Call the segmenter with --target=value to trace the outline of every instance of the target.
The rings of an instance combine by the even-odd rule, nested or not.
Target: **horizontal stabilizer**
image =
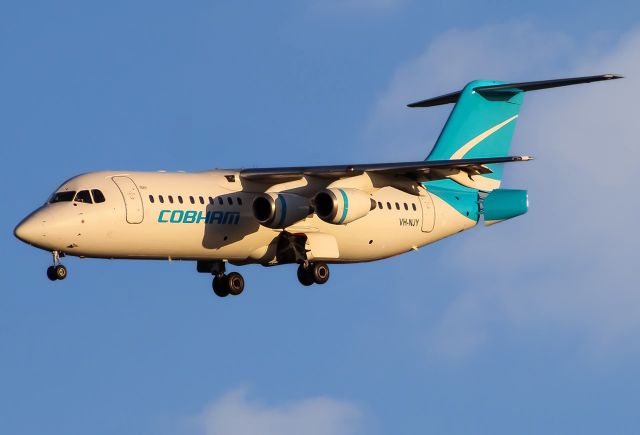
[[[504,83],[493,85],[479,86],[472,89],[482,95],[488,97],[492,94],[499,93],[514,93],[531,91],[579,84],[623,78],[623,76],[612,74],[601,75],[571,78],[515,83]],[[429,107],[457,102],[462,92],[463,91],[459,91],[428,99],[409,104],[408,107]]]

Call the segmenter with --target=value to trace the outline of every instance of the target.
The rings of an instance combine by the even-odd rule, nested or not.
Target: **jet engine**
[[[314,198],[315,211],[319,218],[326,222],[339,225],[351,222],[363,217],[376,207],[376,202],[372,199],[368,193],[357,189],[343,188],[328,188],[316,194]]]
[[[284,228],[293,224],[307,217],[311,213],[311,209],[308,198],[303,197],[295,194],[266,192],[257,196],[253,202],[252,207],[254,218],[261,224],[269,228]]]

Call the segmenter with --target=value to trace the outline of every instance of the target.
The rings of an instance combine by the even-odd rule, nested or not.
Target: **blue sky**
[[[15,434],[308,434],[327,435],[409,433],[638,433],[640,297],[635,286],[638,238],[635,219],[640,209],[635,193],[638,129],[634,96],[640,92],[640,12],[635,2],[485,2],[452,1],[436,5],[410,0],[315,0],[291,2],[132,1],[94,2],[5,2],[0,5],[0,147],[6,203],[0,218],[4,273],[0,294],[0,432]],[[408,110],[403,104],[458,89],[471,79],[530,80],[607,72],[624,73],[626,80],[527,94],[512,148],[513,154],[533,154],[538,160],[505,170],[505,186],[530,189],[531,213],[491,228],[479,228],[407,255],[377,263],[334,267],[330,282],[322,287],[301,288],[292,266],[242,268],[248,285],[243,297],[221,300],[211,293],[209,279],[189,263],[66,259],[71,274],[65,282],[49,283],[44,274],[51,257],[13,238],[13,226],[66,179],[80,172],[102,169],[189,170],[229,167],[413,160],[425,157],[450,108]]]

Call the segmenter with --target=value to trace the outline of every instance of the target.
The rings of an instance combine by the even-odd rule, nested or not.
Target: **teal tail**
[[[518,90],[511,92],[495,92],[491,95],[484,95],[474,90],[479,87],[500,85],[505,83],[490,81],[473,81],[464,88],[445,125],[433,149],[426,160],[443,160],[484,157],[503,157],[508,155],[510,145],[523,99],[523,92]],[[492,173],[481,176],[483,183],[474,183],[479,187],[484,187],[488,190],[499,188],[502,175],[502,165],[498,164],[490,166]],[[476,176],[476,181],[480,181],[480,176]]]
[[[466,85],[463,90],[438,97],[410,104],[409,107],[427,107],[450,103],[456,103],[434,147],[426,160],[448,160],[478,158],[505,157],[508,153],[525,91],[536,90],[620,78],[620,76],[608,74],[605,75],[521,83],[509,83],[493,81],[473,81]],[[486,174],[473,176],[473,180],[451,177],[455,181],[465,186],[484,191],[489,191],[499,188],[502,176],[502,165],[486,165],[492,171]]]

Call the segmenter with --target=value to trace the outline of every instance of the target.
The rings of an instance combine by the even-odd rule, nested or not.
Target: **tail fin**
[[[605,75],[520,83],[509,83],[493,81],[474,81],[467,84],[463,90],[410,104],[409,107],[427,107],[451,103],[456,103],[433,149],[426,160],[440,160],[472,158],[507,157],[522,101],[524,92],[590,82],[622,78],[618,75],[608,74]],[[474,180],[480,190],[492,190],[499,187],[502,174],[501,165],[488,165],[493,172],[482,176],[475,176]]]

